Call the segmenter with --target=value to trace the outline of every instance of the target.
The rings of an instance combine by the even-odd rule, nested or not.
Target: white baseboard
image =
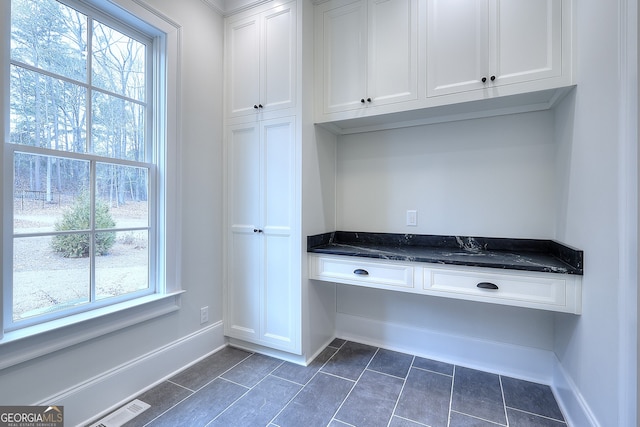
[[[569,426],[600,427],[600,423],[596,419],[576,385],[558,362],[554,371],[554,380],[552,385],[556,398]]]
[[[405,325],[388,323],[372,319],[336,313],[336,336],[341,338],[444,362],[540,383],[551,384],[557,360],[553,351],[491,341],[481,340],[469,337],[438,333],[432,330],[422,329]]]
[[[45,405],[45,402],[54,402],[65,407],[65,425],[85,425],[104,416],[135,397],[142,392],[169,378],[179,371],[195,363],[214,352],[226,346],[222,322],[218,322],[156,350],[137,358],[68,389],[45,399],[40,404]]]

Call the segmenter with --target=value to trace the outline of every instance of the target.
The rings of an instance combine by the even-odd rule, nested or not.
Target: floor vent
[[[119,427],[131,420],[141,413],[150,408],[150,405],[140,400],[136,399],[128,403],[127,405],[108,415],[94,424],[89,427]]]

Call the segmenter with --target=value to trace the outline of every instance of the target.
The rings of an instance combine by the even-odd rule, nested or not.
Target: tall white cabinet
[[[225,327],[228,336],[286,351],[297,351],[299,347],[300,299],[300,278],[296,276],[300,247],[296,203],[299,199],[296,194],[298,170],[296,162],[295,116],[229,126],[227,133],[228,236],[227,247],[228,264],[227,277],[227,312]]]
[[[225,335],[241,342],[301,355],[301,170],[301,148],[296,104],[297,72],[297,31],[296,2],[280,3],[274,6],[258,8],[227,18],[225,48],[226,73],[225,126],[225,204],[226,208],[225,265]]]

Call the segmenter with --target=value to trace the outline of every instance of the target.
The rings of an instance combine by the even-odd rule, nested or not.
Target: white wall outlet
[[[407,210],[406,213],[406,225],[409,226],[417,226],[417,210]]]
[[[208,322],[209,318],[208,310],[208,306],[207,306],[200,308],[200,324],[204,324],[204,323]]]

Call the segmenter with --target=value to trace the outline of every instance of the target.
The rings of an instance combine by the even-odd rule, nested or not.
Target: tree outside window
[[[5,141],[9,153],[3,166],[13,168],[13,236],[12,285],[5,287],[5,312],[9,301],[10,313],[5,313],[4,324],[7,331],[156,292],[152,279],[155,259],[155,202],[153,192],[156,176],[150,119],[153,78],[151,39],[114,20],[80,4],[53,0],[11,0],[11,35],[9,140]]]

